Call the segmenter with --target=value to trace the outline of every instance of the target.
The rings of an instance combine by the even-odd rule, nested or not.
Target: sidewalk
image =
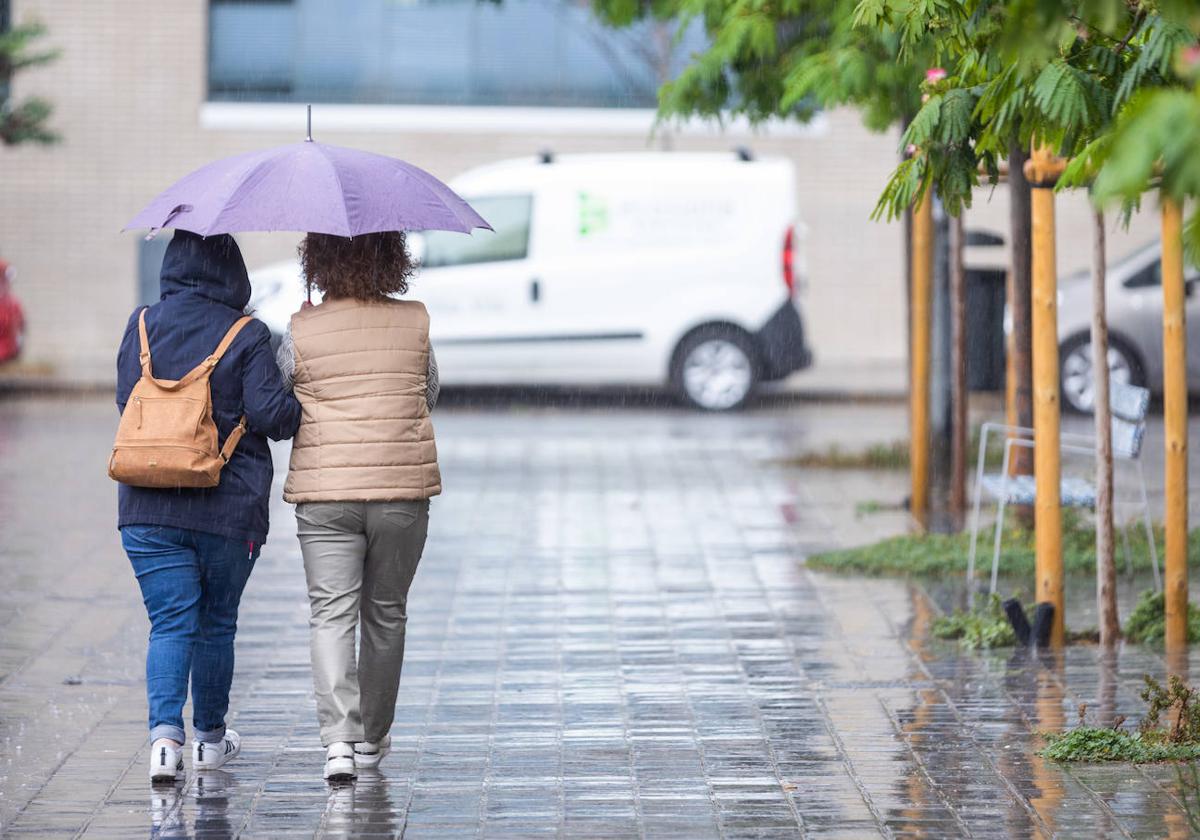
[[[1165,671],[1154,655],[1128,648],[1115,671],[1099,667],[1095,648],[1073,647],[1058,661],[969,655],[927,637],[934,609],[923,591],[900,581],[830,577],[805,570],[804,553],[863,538],[863,527],[892,528],[853,517],[851,500],[901,494],[904,476],[801,471],[778,465],[797,445],[834,436],[846,418],[825,408],[792,405],[719,418],[682,411],[453,408],[435,418],[447,493],[434,503],[430,541],[411,595],[408,648],[394,735],[395,750],[377,773],[332,793],[323,781],[308,666],[307,606],[290,508],[276,504],[272,533],[243,601],[231,724],[245,736],[243,755],[227,772],[189,778],[175,792],[153,793],[145,778],[143,651],[147,623],[112,524],[115,491],[102,472],[116,414],[107,400],[0,401],[0,835],[19,837],[471,837],[865,837],[1188,836],[1186,805],[1199,797],[1171,767],[1060,768],[1035,757],[1035,731],[1071,724],[1079,701],[1135,715],[1140,674]]]

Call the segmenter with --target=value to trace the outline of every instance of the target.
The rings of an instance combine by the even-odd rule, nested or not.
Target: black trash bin
[[[966,291],[966,319],[967,381],[969,391],[1003,391],[1005,386],[1005,340],[1003,328],[1006,286],[1006,272],[1001,269],[967,269],[965,273]]]

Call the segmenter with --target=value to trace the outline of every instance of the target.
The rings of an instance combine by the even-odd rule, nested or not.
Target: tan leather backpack
[[[218,432],[213,418],[209,380],[216,366],[239,332],[252,318],[246,315],[233,324],[214,352],[178,381],[154,379],[152,372],[151,358],[143,308],[139,321],[141,377],[132,390],[120,421],[108,470],[109,477],[124,484],[150,488],[215,487],[219,482],[221,469],[228,461],[246,430],[245,415],[231,432],[222,448],[218,450]]]

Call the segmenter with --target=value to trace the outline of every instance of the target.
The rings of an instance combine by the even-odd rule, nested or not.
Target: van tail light
[[[783,280],[788,292],[789,297],[793,296],[795,292],[794,249],[795,230],[793,226],[789,226],[784,238],[782,253],[782,268]]]

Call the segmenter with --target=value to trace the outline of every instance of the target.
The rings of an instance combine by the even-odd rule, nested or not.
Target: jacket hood
[[[163,298],[176,293],[189,291],[242,311],[250,301],[251,287],[246,267],[238,245],[228,233],[205,237],[183,230],[177,230],[167,247],[160,276],[160,290]]]

